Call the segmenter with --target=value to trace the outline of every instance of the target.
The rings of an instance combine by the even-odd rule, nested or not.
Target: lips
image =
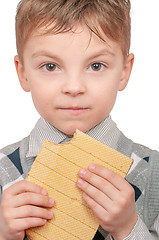
[[[89,110],[89,108],[83,107],[74,107],[70,106],[72,107],[63,107],[58,109],[64,112],[64,113],[77,116],[82,114]]]
[[[64,110],[76,110],[74,111],[79,110],[84,110],[89,108],[77,107],[69,107],[67,108],[61,108]]]

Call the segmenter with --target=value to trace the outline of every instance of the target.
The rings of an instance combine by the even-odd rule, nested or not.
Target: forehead
[[[120,49],[120,48],[119,44],[115,42],[110,39],[101,31],[100,32],[100,37],[89,29],[88,27],[82,24],[75,25],[72,29],[65,32],[58,33],[50,32],[47,30],[43,28],[36,31],[32,33],[26,45],[26,50],[28,46],[34,48],[35,52],[39,47],[41,48],[46,47],[50,47],[55,50],[59,48],[64,51],[66,50],[68,44],[73,46],[74,45],[76,46],[75,50],[82,49],[80,50],[86,51],[93,50],[95,47],[96,49],[105,48],[108,52],[112,53]]]

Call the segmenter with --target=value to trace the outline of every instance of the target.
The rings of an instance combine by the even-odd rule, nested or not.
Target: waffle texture
[[[79,240],[93,239],[99,225],[96,217],[83,200],[81,192],[76,185],[78,178],[78,173],[81,168],[87,168],[93,162],[101,165],[115,172],[124,178],[127,174],[132,164],[133,160],[126,156],[100,142],[77,130],[73,138],[70,142],[63,144],[56,144],[46,140],[43,145],[26,179],[41,186],[47,191],[49,196],[55,200],[54,214],[54,218],[46,223],[45,226],[28,229],[26,232],[29,239],[32,240],[47,240],[53,239],[59,240],[63,239],[68,240],[74,240],[81,239]]]

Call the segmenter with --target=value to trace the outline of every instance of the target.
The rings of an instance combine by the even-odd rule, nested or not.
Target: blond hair
[[[71,30],[76,23],[83,23],[93,32],[100,38],[103,39],[100,29],[109,38],[114,41],[119,43],[124,56],[125,56],[129,53],[130,43],[131,20],[130,19],[130,0],[21,0],[17,7],[16,22],[16,37],[17,51],[21,61],[25,44],[32,33],[37,30],[45,27],[46,30],[45,33],[53,33],[55,34]]]

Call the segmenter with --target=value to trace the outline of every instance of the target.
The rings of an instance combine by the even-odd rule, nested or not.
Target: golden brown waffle
[[[68,143],[59,145],[46,140],[43,145],[27,177],[27,180],[39,185],[43,187],[47,191],[49,196],[55,200],[55,207],[53,208],[54,218],[46,223],[45,226],[28,229],[26,232],[29,239],[38,240],[54,239],[57,240],[91,240],[94,236],[99,226],[97,219],[93,213],[82,199],[82,193],[76,185],[78,178],[78,173],[81,168],[88,168],[89,165],[94,162],[114,171],[123,177],[125,177],[130,168],[133,160],[122,154],[101,143],[100,142],[77,130],[72,140]]]

